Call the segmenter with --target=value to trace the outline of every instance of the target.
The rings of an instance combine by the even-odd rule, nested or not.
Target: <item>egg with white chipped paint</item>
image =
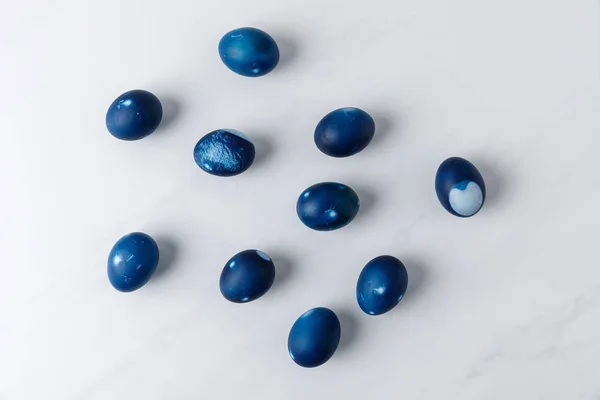
[[[221,129],[209,133],[199,140],[194,149],[194,159],[196,163],[201,169],[210,174],[218,176],[227,177],[240,174],[245,171],[253,164],[255,157],[255,147],[251,140],[245,135],[237,130],[229,129]]]
[[[408,284],[408,276],[407,271],[402,262],[393,256],[386,255],[380,256],[370,261],[362,270],[358,280],[356,291],[357,300],[360,307],[364,312],[370,315],[380,315],[389,311],[395,307],[402,299],[406,292]]]
[[[486,188],[484,180],[477,168],[471,162],[459,157],[453,157],[444,161],[438,169],[435,180],[435,188],[437,196],[440,202],[445,209],[452,214],[459,217],[470,217],[476,214],[483,206],[486,196]]]
[[[359,211],[360,205],[359,197],[353,189],[346,185],[334,182],[322,182],[309,187],[302,192],[297,201],[297,214],[302,223],[313,230],[322,231],[330,231],[342,228],[347,225],[355,218]]]
[[[275,275],[275,267],[271,258],[265,253],[259,250],[245,250],[235,255],[227,262],[222,271],[220,278],[220,290],[223,296],[228,300],[235,303],[246,303],[257,299],[266,293],[273,284]]]
[[[131,292],[140,288],[146,284],[154,273],[157,268],[159,260],[159,249],[154,239],[145,233],[135,232],[126,235],[119,239],[110,251],[108,259],[107,268],[108,277],[110,282],[115,289],[122,292]]]

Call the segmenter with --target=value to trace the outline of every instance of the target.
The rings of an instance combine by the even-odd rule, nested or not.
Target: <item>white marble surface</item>
[[[131,0],[3,0],[0,15],[0,240],[0,399],[490,399],[600,399],[600,267],[598,259],[600,188],[600,12],[597,0],[405,0],[401,1],[315,0]],[[297,367],[287,355],[286,342],[290,325],[304,310],[321,304],[337,311],[344,327],[341,347],[328,364],[310,371]],[[365,208],[352,224],[337,232],[319,233],[306,229],[295,216],[295,199],[305,187],[322,180],[339,180],[357,189]],[[106,258],[111,246],[124,232],[142,230],[158,238],[164,262],[151,282],[137,293],[121,294],[112,289],[106,277]],[[247,24],[265,29],[280,43],[283,59],[276,71],[261,80],[235,76],[220,63],[215,47],[225,31]],[[391,313],[375,318],[362,314],[354,299],[355,282],[364,263],[380,254],[394,254],[406,263],[411,281],[405,301]],[[379,126],[376,140],[361,154],[341,161],[318,153],[311,136],[318,120],[334,108],[351,105],[370,111]],[[452,216],[439,205],[432,185],[438,163],[455,154],[478,165],[488,184],[488,201],[480,214],[466,221]],[[219,294],[218,278],[225,261],[236,252],[255,246],[273,255],[280,272],[271,293],[258,301],[242,306],[226,302]],[[230,179],[213,178],[195,167],[192,148],[202,135],[222,126],[239,129],[258,141],[258,161],[245,175]],[[161,130],[140,142],[118,142],[105,131],[104,115],[114,97],[134,87],[152,90],[164,101],[167,115]]]

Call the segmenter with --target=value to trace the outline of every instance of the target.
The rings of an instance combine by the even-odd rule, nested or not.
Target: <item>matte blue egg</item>
[[[300,220],[309,228],[319,231],[329,231],[338,229],[343,227],[350,223],[358,213],[360,206],[360,202],[357,194],[349,187],[340,183],[330,182],[324,182],[313,185],[302,192],[297,202],[297,214]]]
[[[371,141],[375,133],[375,123],[372,117],[366,112],[360,109],[352,107],[347,107],[333,111],[325,116],[319,123],[315,129],[314,140],[316,145],[320,151],[327,155],[334,157],[346,157],[351,156],[365,149]]]
[[[207,173],[214,175],[227,177],[237,175],[247,170],[253,164],[255,157],[255,145],[244,135],[238,131],[230,129],[222,129],[211,132],[199,140],[194,149],[194,158],[197,165]]]
[[[297,364],[303,367],[310,368],[320,366],[329,360],[335,352],[338,346],[341,336],[341,328],[339,320],[335,313],[331,309],[321,307],[312,309],[306,312],[295,322],[290,331],[288,339],[288,350],[291,357]]]
[[[459,217],[470,217],[476,214],[482,207],[485,201],[486,195],[486,187],[483,178],[480,173],[474,165],[465,159],[458,157],[453,157],[444,161],[439,167],[436,175],[435,184],[436,193],[440,202],[445,209],[452,214]]]
[[[155,241],[148,235],[144,233],[136,232],[125,235],[119,239],[110,252],[108,260],[108,277],[110,282],[114,288],[122,292],[130,292],[139,289],[147,283],[157,268],[159,260],[159,250]]]
[[[360,307],[364,312],[370,315],[379,315],[387,312],[394,308],[401,300],[404,296],[406,292],[408,284],[408,276],[406,268],[401,261],[392,256],[385,255],[376,258],[370,261],[363,269],[359,277],[356,290],[357,300]]]
[[[220,278],[220,290],[223,296],[228,300],[235,303],[246,303],[257,299],[263,295],[269,290],[273,283],[275,275],[275,267],[271,258],[264,252],[257,250],[245,250],[232,257],[223,268]]]
[[[278,65],[280,55],[278,47],[274,39],[264,31],[254,28],[247,27],[234,30],[224,35],[219,44],[218,48],[221,59],[226,66],[232,71],[240,75],[251,77],[257,77],[262,76],[270,72]]]
[[[106,115],[106,125],[109,132],[118,139],[130,141],[141,139],[149,135],[155,131],[161,122],[163,113],[162,106],[158,98],[153,94],[144,90],[133,90],[120,95],[110,106]]]

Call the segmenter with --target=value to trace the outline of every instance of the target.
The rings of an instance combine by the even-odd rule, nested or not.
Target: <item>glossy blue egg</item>
[[[255,157],[255,145],[244,135],[238,131],[230,129],[222,129],[211,132],[199,140],[194,149],[194,158],[197,165],[206,172],[213,175],[227,177],[237,175],[247,170],[253,164]]]
[[[341,336],[341,328],[339,320],[335,313],[331,309],[319,307],[309,310],[299,317],[292,327],[289,334],[288,341],[288,350],[291,357],[297,364],[303,367],[310,368],[320,366],[329,360],[335,352],[338,346]]]
[[[486,195],[486,188],[484,180],[480,173],[474,165],[465,159],[458,157],[453,157],[444,161],[438,169],[435,181],[435,188],[437,196],[440,202],[445,209],[452,214],[459,217],[470,217],[476,214],[482,207],[485,201]]]
[[[316,145],[320,151],[327,155],[334,157],[346,157],[351,156],[365,149],[372,140],[375,133],[375,123],[372,117],[366,112],[360,109],[352,107],[347,107],[333,111],[325,116],[318,124],[315,130],[314,139]]]
[[[117,241],[110,252],[108,260],[108,278],[113,287],[119,291],[124,292],[130,292],[139,289],[147,283],[157,268],[159,260],[159,250],[155,241],[148,235],[144,233],[136,232],[126,235]]]
[[[340,183],[330,182],[322,182],[314,185],[304,190],[298,199],[296,208],[299,219],[309,228],[319,231],[329,231],[338,229],[343,227],[350,223],[358,213],[360,206],[360,202],[357,194],[349,187]]]
[[[109,132],[118,139],[130,141],[141,139],[149,135],[155,131],[161,122],[163,113],[162,106],[158,98],[153,94],[144,90],[133,90],[120,95],[110,106],[106,115],[106,125]]]
[[[232,71],[240,75],[251,77],[257,77],[262,76],[270,72],[278,65],[280,55],[278,47],[274,39],[264,31],[254,28],[247,27],[234,30],[224,35],[219,44],[218,48],[221,59],[226,66]]]
[[[394,257],[386,255],[375,258],[370,261],[363,269],[359,277],[356,290],[357,301],[361,309],[366,313],[370,315],[379,315],[387,312],[394,308],[401,300],[404,296],[406,292],[408,284],[408,276],[406,268],[401,261]]]
[[[246,303],[257,299],[263,295],[269,290],[273,283],[275,275],[275,267],[271,258],[264,252],[257,250],[245,250],[232,257],[223,268],[220,278],[220,290],[223,296],[228,300],[235,303]]]

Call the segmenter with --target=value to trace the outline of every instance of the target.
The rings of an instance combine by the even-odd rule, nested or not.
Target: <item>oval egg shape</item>
[[[158,127],[162,119],[163,111],[162,106],[158,98],[153,94],[144,90],[133,90],[120,95],[110,106],[106,115],[106,125],[109,132],[116,138],[128,141],[139,140],[153,133]]]
[[[137,290],[147,283],[157,268],[159,260],[159,250],[155,241],[148,235],[144,233],[136,232],[125,235],[119,239],[110,252],[109,256],[107,269],[109,281],[116,290],[123,292],[129,292]]]
[[[230,70],[240,75],[248,77],[257,77],[265,75],[273,70],[278,64],[280,55],[278,46],[273,38],[268,34],[260,29],[248,27],[233,30],[224,35],[219,43],[218,49],[221,60]]]
[[[375,123],[372,117],[366,112],[358,108],[350,107],[335,110],[325,116],[318,124],[315,130],[314,137],[315,144],[320,151],[327,155],[338,158],[351,156],[365,149],[374,137],[375,131]]]
[[[465,159],[458,157],[453,157],[444,161],[437,170],[435,182],[435,188],[437,196],[440,202],[445,209],[452,214],[459,217],[470,217],[476,214],[483,206],[486,196],[486,188],[484,180],[480,173],[474,165]]]
[[[329,182],[322,182],[314,185],[304,190],[298,199],[296,208],[299,219],[308,227],[314,230],[321,231],[329,231],[338,229],[343,227],[350,223],[357,215],[360,207],[360,203],[358,195],[349,187],[341,183]]]
[[[356,290],[357,301],[361,309],[366,313],[370,315],[379,315],[387,312],[394,308],[401,300],[404,296],[406,292],[408,284],[408,276],[406,268],[401,261],[394,257],[386,255],[380,256],[370,261],[363,269],[359,277]]]
[[[334,354],[338,346],[341,336],[341,328],[339,320],[335,313],[331,309],[321,307],[312,309],[306,312],[295,322],[290,331],[288,339],[288,349],[291,359],[302,367],[311,368],[319,366],[328,361]]]
[[[232,257],[223,268],[220,278],[220,290],[223,296],[228,300],[235,303],[246,303],[257,299],[263,295],[269,290],[273,283],[275,275],[275,267],[271,258],[265,253],[259,250],[245,250]]]
[[[194,149],[194,160],[199,167],[206,172],[213,175],[225,177],[235,176],[245,171],[253,164],[255,157],[255,146],[245,135],[238,131],[231,129],[221,129],[209,133],[199,140]]]

